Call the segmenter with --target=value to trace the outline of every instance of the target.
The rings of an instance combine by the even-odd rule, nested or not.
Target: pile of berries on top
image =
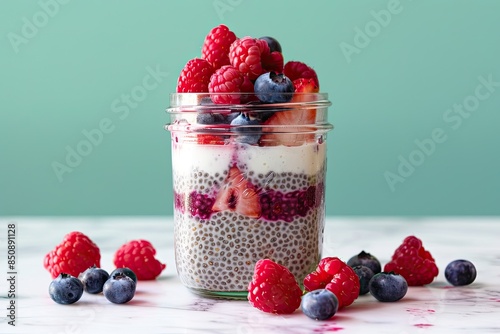
[[[350,305],[361,295],[369,293],[379,301],[384,302],[394,302],[403,298],[406,294],[409,286],[419,286],[431,283],[438,274],[438,269],[434,259],[429,252],[425,250],[420,239],[414,236],[408,236],[393,254],[391,261],[386,264],[383,271],[377,258],[363,251],[349,259],[346,263],[336,257],[323,258],[319,263],[316,270],[306,276],[303,283],[306,293],[304,294],[294,277],[286,267],[267,259],[259,260],[255,266],[253,278],[249,285],[248,300],[255,307],[267,313],[284,314],[293,313],[299,306],[307,316],[316,320],[326,320],[330,318],[340,309]],[[446,279],[453,285],[458,286],[471,284],[476,279],[476,269],[470,261],[464,260],[455,260],[446,266],[445,275]]]
[[[294,102],[310,102],[310,96],[295,93],[319,93],[319,83],[317,75],[313,68],[300,61],[289,61],[285,63],[280,43],[274,38],[268,36],[257,38],[247,36],[239,38],[226,26],[222,24],[211,30],[205,38],[201,52],[201,58],[193,58],[186,63],[179,76],[176,89],[177,93],[212,93],[208,101],[203,104],[264,104]],[[316,110],[309,110],[305,111],[296,109],[288,112],[265,113],[250,115],[246,112],[214,115],[199,115],[198,124],[206,124],[249,125],[253,126],[261,124],[268,126],[295,125],[314,123],[316,116]],[[266,145],[269,141],[274,145],[294,145],[289,137],[274,137],[261,140],[259,136],[245,136],[238,138],[243,142],[254,145]],[[225,140],[219,136],[207,135],[201,135],[198,139],[199,144],[225,144]]]
[[[116,267],[110,274],[100,267],[101,254],[98,246],[87,236],[81,232],[75,231],[65,235],[61,243],[44,256],[44,266],[50,273],[53,279],[49,286],[49,294],[54,301],[60,304],[73,304],[80,299],[84,291],[93,294],[102,293],[111,302],[117,304],[127,303],[134,297],[138,280],[153,280],[167,267],[155,258],[156,250],[150,242],[141,239],[129,241],[121,246],[115,253],[113,262]]]

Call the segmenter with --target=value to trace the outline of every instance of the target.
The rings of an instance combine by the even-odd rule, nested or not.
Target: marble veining
[[[414,219],[392,218],[327,218],[323,256],[337,256],[345,260],[363,250],[375,254],[383,264],[389,260],[394,250],[407,235],[414,235],[422,239],[425,246],[436,260],[441,273],[432,284],[422,287],[411,287],[403,300],[395,303],[380,303],[368,294],[359,298],[349,307],[340,311],[329,321],[320,322],[309,319],[298,310],[290,315],[269,315],[253,308],[245,301],[234,301],[207,299],[193,294],[181,285],[176,275],[173,250],[172,219],[168,217],[100,218],[0,218],[0,271],[5,277],[0,280],[0,320],[0,333],[101,333],[111,331],[134,333],[235,333],[239,334],[262,333],[451,333],[500,333],[500,247],[497,240],[500,233],[500,218],[442,218]],[[78,229],[87,234],[101,249],[103,269],[113,270],[112,259],[115,250],[128,240],[142,238],[150,240],[157,249],[157,257],[168,266],[156,281],[139,281],[135,298],[126,305],[112,305],[101,295],[84,294],[80,301],[70,306],[58,305],[51,300],[47,291],[51,278],[42,265],[43,256],[59,242],[65,233]],[[6,252],[7,226],[10,222],[17,225],[18,274],[16,304],[16,327],[9,325],[7,316],[8,297]],[[458,258],[470,259],[476,266],[479,275],[472,285],[464,287],[453,287],[443,278],[446,264]]]

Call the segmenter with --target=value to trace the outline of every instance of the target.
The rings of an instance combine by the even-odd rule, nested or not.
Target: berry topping
[[[269,47],[266,41],[247,36],[236,40],[231,45],[229,55],[230,63],[243,74],[249,77],[250,80],[255,80],[260,75],[268,70],[272,70],[271,68],[267,69],[266,65],[274,68],[280,66],[273,63],[279,61],[279,57],[274,58],[271,54]]]
[[[203,113],[199,113],[197,116],[197,123],[200,124],[204,124],[208,125],[213,124],[222,124],[226,123],[227,119],[223,114],[217,113],[209,113],[205,112]]]
[[[130,241],[121,246],[115,253],[113,263],[118,268],[126,267],[134,272],[139,280],[153,280],[167,267],[155,258],[156,251],[152,244],[148,241],[139,239]]]
[[[207,145],[224,145],[226,142],[225,138],[222,136],[210,134],[201,134],[197,135],[197,142],[198,144]]]
[[[331,318],[338,310],[338,300],[336,296],[330,291],[326,289],[318,289],[307,293],[302,297],[301,308],[302,312],[310,318],[316,320],[326,320]]]
[[[360,288],[359,278],[352,268],[337,257],[327,257],[320,261],[316,270],[305,277],[304,284],[306,291],[311,291],[325,288],[335,294],[339,301],[339,309],[348,306],[353,303],[355,299],[359,296]]]
[[[246,178],[245,174],[240,171],[237,167],[231,167],[224,185],[222,186],[217,195],[212,210],[214,212],[230,210],[251,218],[259,218],[261,215],[261,210],[258,193],[253,185]]]
[[[259,125],[261,124],[259,119],[251,118],[247,113],[242,113],[231,121],[231,125],[235,126],[234,131],[239,134],[235,139],[239,142],[253,145],[258,143],[262,129]]]
[[[291,80],[282,74],[273,72],[268,72],[259,76],[256,80],[254,84],[254,89],[255,93],[261,102],[268,103],[284,103],[290,101],[292,98],[292,94],[290,94],[294,92],[294,86]]]
[[[49,294],[53,301],[59,304],[72,304],[78,301],[81,297],[84,291],[84,287],[81,281],[75,277],[71,275],[65,273],[61,273],[50,283],[49,288]]]
[[[129,276],[118,273],[114,273],[105,283],[103,289],[103,293],[106,298],[111,302],[117,304],[123,304],[128,302],[133,299],[136,289],[136,283]]]
[[[102,292],[104,284],[109,277],[109,274],[103,269],[95,267],[97,266],[92,266],[79,275],[78,279],[83,283],[84,289],[87,293],[93,294],[97,294]]]
[[[230,65],[225,65],[218,69],[217,69],[210,79],[208,86],[209,93],[237,93],[241,91],[241,87],[244,82],[243,76],[237,69]],[[212,96],[212,101],[217,104],[236,104],[240,103],[240,99],[239,95],[235,94],[216,94]]]
[[[261,259],[256,263],[252,280],[249,284],[248,289],[248,299],[251,305],[264,312],[279,314],[288,314],[292,313],[300,306],[301,302],[302,291],[291,272],[285,267],[268,259]]]
[[[384,271],[389,272],[393,271],[398,274],[402,275],[406,280],[409,286],[419,286],[431,283],[438,274],[438,268],[432,255],[424,249],[421,240],[414,236],[409,236],[404,239],[402,244],[398,247],[392,257],[391,261],[384,266]]]
[[[188,61],[182,70],[178,79],[177,86],[177,93],[190,93],[209,92],[208,87],[211,77],[214,72],[214,69],[211,64],[207,61],[199,58],[195,58]]]
[[[365,266],[371,269],[374,275],[380,272],[381,272],[381,265],[378,259],[369,253],[368,253],[363,250],[359,254],[355,255],[348,260],[347,264],[352,267],[359,266]]]
[[[58,245],[44,257],[44,266],[50,273],[53,278],[57,278],[59,274],[64,273],[76,277],[90,267],[94,265],[98,267],[100,266],[100,251],[96,244],[88,237],[82,233],[77,231],[66,234],[61,243]]]
[[[314,134],[308,133],[299,133],[304,131],[311,130],[307,125],[314,125],[316,121],[316,109],[305,108],[299,105],[303,103],[311,102],[315,97],[310,94],[300,94],[303,93],[317,93],[319,89],[312,79],[298,79],[293,82],[295,89],[291,102],[298,104],[297,108],[279,111],[277,111],[264,123],[267,125],[266,130],[275,133],[264,134],[261,138],[260,144],[264,146],[280,145],[291,146],[298,146],[306,142],[315,140]]]
[[[462,286],[471,284],[475,280],[477,273],[476,269],[473,263],[467,260],[455,260],[448,264],[445,270],[445,277],[447,281],[451,284],[455,286]]]
[[[373,271],[370,268],[363,265],[359,265],[355,266],[351,266],[356,274],[357,274],[360,281],[360,293],[358,294],[362,295],[367,294],[369,291],[369,283],[371,279],[374,275]]]
[[[298,61],[288,61],[284,66],[283,73],[293,81],[300,78],[312,79],[315,83],[319,88],[319,83],[317,75],[315,71],[305,63]]]
[[[260,38],[260,39],[266,41],[266,42],[268,45],[271,53],[276,51],[281,53],[282,51],[281,45],[280,44],[275,38],[269,36],[265,36]]]
[[[393,302],[397,301],[401,299],[406,295],[408,288],[407,282],[404,277],[400,275],[393,272],[381,272],[373,276],[369,283],[369,290],[372,295],[379,301],[384,302]]]
[[[229,52],[230,46],[236,39],[235,33],[230,30],[227,26],[222,24],[218,26],[213,28],[205,38],[204,43],[202,49],[202,59],[206,60],[216,69],[217,69],[225,65],[229,65]]]

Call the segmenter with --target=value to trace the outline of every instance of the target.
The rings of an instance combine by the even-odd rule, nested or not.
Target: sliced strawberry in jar
[[[261,215],[261,208],[258,194],[255,188],[240,170],[236,167],[231,167],[228,174],[225,184],[222,186],[217,195],[212,209],[214,212],[223,211],[232,211],[251,218],[259,218]]]
[[[299,105],[295,108],[281,111],[277,111],[264,123],[266,126],[264,131],[269,133],[261,136],[260,144],[263,146],[275,146],[279,145],[292,146],[298,146],[310,141],[314,141],[315,135],[312,133],[300,133],[306,131],[314,131],[313,127],[308,128],[303,125],[314,125],[316,121],[316,109],[312,109],[300,104],[314,101],[316,97],[309,93],[319,93],[319,88],[314,79],[300,78],[293,81],[295,92],[291,102]]]
[[[201,134],[197,135],[197,142],[198,144],[207,145],[224,145],[226,142],[224,137],[216,135],[208,134]]]

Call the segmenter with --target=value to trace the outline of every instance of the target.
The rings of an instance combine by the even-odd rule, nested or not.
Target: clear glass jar
[[[193,291],[206,297],[231,298],[246,298],[248,285],[252,278],[254,266],[259,259],[268,258],[287,267],[301,285],[305,276],[315,269],[321,257],[325,212],[326,133],[333,128],[327,121],[327,112],[330,105],[327,94],[317,93],[298,93],[291,102],[268,104],[257,103],[254,94],[236,94],[179,93],[170,95],[170,106],[167,110],[171,120],[166,127],[171,133],[174,204],[174,241],[177,272],[183,284]],[[221,96],[232,104],[214,104]]]

